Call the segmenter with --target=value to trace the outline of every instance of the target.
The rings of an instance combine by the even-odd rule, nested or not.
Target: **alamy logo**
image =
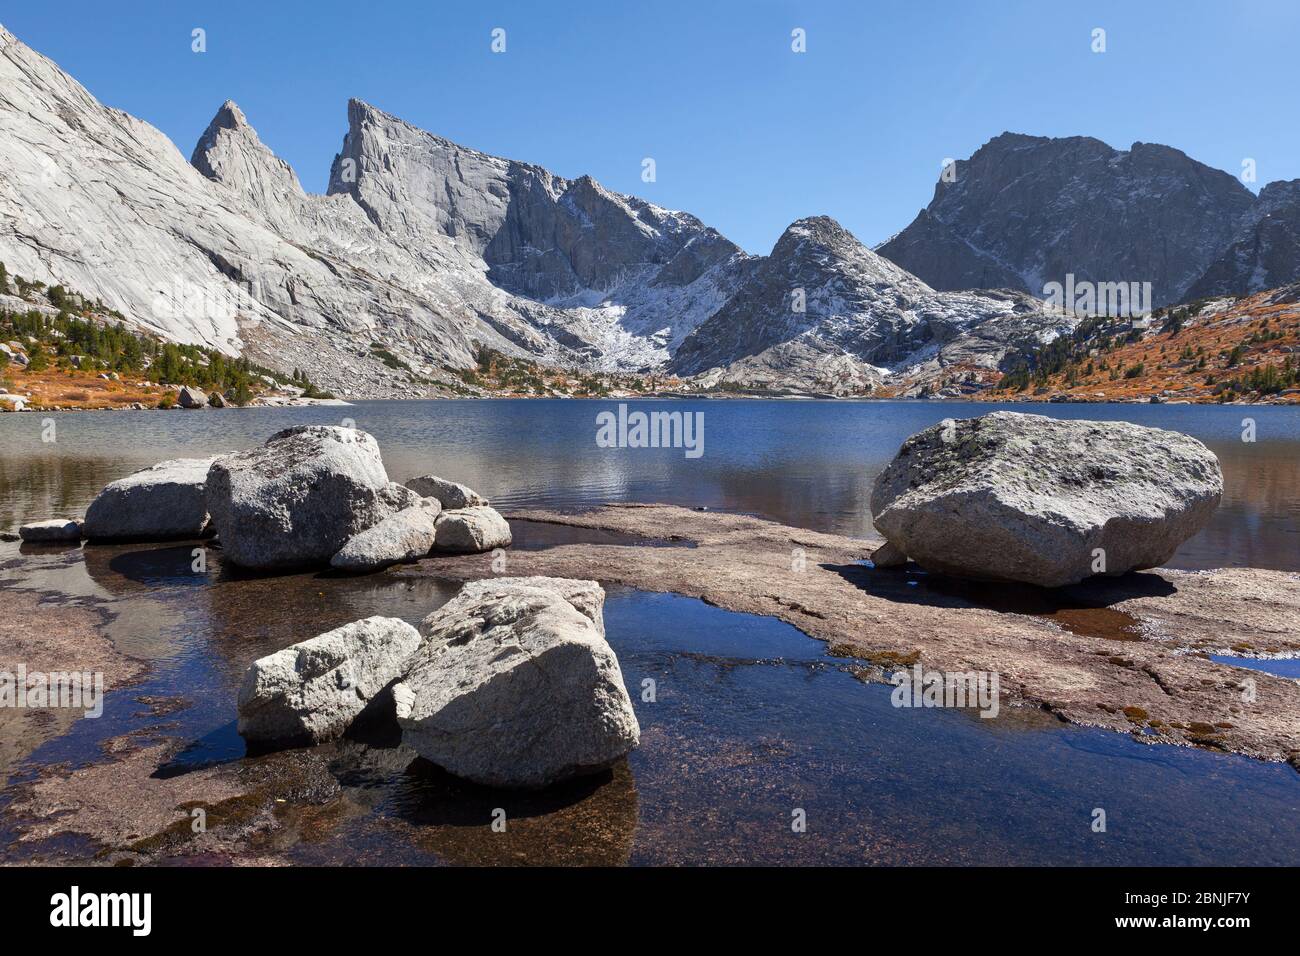
[[[981,718],[996,718],[1000,708],[1000,678],[998,673],[978,671],[956,672],[925,671],[918,662],[910,670],[900,670],[890,678],[896,689],[891,692],[891,702],[896,708],[929,707],[954,707],[958,708],[979,707]]]
[[[56,893],[51,898],[50,925],[61,928],[92,927],[131,927],[134,937],[148,936],[151,931],[151,893],[81,893],[78,886],[73,885],[68,893]]]
[[[16,672],[0,671],[0,707],[22,709],[66,708],[83,710],[85,718],[99,718],[103,712],[104,680],[101,672],[28,672],[25,664],[19,664]]]
[[[1043,288],[1043,294],[1049,305],[1081,317],[1093,316],[1126,317],[1145,316],[1151,312],[1152,282],[1110,282],[1094,283],[1087,280],[1076,282],[1073,273],[1068,273],[1064,284],[1055,281],[1046,283]]]
[[[704,415],[703,411],[689,412],[677,411],[629,412],[627,404],[619,403],[617,414],[612,411],[602,411],[596,417],[596,445],[602,448],[685,448],[685,457],[689,459],[700,458],[704,452]]]

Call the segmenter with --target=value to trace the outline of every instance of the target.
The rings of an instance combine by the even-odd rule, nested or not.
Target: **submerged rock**
[[[409,491],[389,482],[374,438],[362,431],[336,426],[298,426],[273,435],[263,447],[224,457],[215,462],[208,477],[208,506],[228,560],[247,569],[275,569],[327,564],[353,537],[415,500]]]
[[[599,614],[604,595],[596,582],[503,578],[469,584],[453,599],[421,623],[422,645],[393,693],[404,743],[454,775],[485,785],[515,788],[536,788],[609,767],[637,745],[640,732],[614,651],[605,640]]]
[[[1116,575],[1165,564],[1181,544],[1205,526],[1220,500],[1223,484],[1217,457],[1199,441],[1180,433],[1119,422],[1063,421],[1035,415],[998,412],[974,419],[942,422],[909,438],[875,484],[870,502],[875,524],[895,550],[931,570],[980,579],[1019,581],[1049,587],[1072,584],[1094,574]]]
[[[87,511],[83,528],[85,536],[92,540],[131,539],[138,540],[154,540],[201,536],[207,524],[206,483],[209,470],[217,458],[197,458],[165,461],[108,484],[92,502]]]
[[[488,500],[467,486],[432,475],[414,477],[406,482],[406,486],[422,496],[438,500],[443,508],[451,510],[489,504]]]
[[[395,563],[417,560],[430,552],[435,542],[435,523],[441,507],[436,499],[426,499],[420,503],[393,514],[351,538],[330,561],[331,566],[339,570],[354,572],[364,572],[378,570]]]
[[[508,522],[494,509],[483,505],[444,511],[437,518],[435,550],[466,553],[482,552],[511,545],[512,535]]]
[[[51,519],[23,525],[19,529],[19,536],[23,541],[35,543],[48,542],[78,542],[82,536],[82,521],[74,519]]]
[[[266,745],[289,745],[320,742],[342,736],[375,696],[399,676],[406,661],[421,643],[417,629],[400,619],[375,616],[340,627],[257,660],[248,668],[238,696],[238,732],[247,739]]]

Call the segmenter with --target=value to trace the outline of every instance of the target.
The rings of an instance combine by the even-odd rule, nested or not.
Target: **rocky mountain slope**
[[[1035,347],[1074,326],[1074,318],[1045,309],[1043,302],[1021,292],[938,292],[885,258],[870,251],[834,220],[823,216],[796,221],[783,233],[770,255],[759,261],[733,298],[684,340],[669,368],[681,376],[709,372],[707,379],[742,387],[789,388],[832,394],[869,393],[900,372],[912,381],[926,380],[951,367],[996,369],[1017,349]]]
[[[67,284],[123,313],[131,324],[179,342],[208,345],[282,367],[311,367],[321,385],[353,396],[414,394],[449,380],[450,370],[471,367],[481,346],[557,364],[617,370],[663,363],[670,347],[724,300],[748,257],[692,217],[606,191],[589,178],[570,183],[547,172],[455,147],[356,101],[349,105],[350,126],[328,196],[305,194],[291,168],[266,149],[235,103],[222,105],[187,164],[173,145],[150,125],[100,104],[68,74],[0,28],[0,253],[11,272],[50,285]],[[348,159],[355,160],[355,177],[344,173]],[[469,168],[481,175],[457,180]]]
[[[328,194],[350,196],[382,233],[406,248],[415,249],[450,240],[486,266],[487,278],[499,289],[553,306],[558,338],[604,367],[636,368],[660,363],[697,324],[717,309],[732,291],[748,259],[739,248],[690,214],[667,210],[638,198],[610,192],[589,176],[569,181],[539,166],[487,155],[428,133],[355,99],[348,106],[349,129],[332,166]]]
[[[1253,293],[1286,285],[1300,279],[1300,180],[1272,182],[1262,189],[1255,204],[1240,221],[1233,239],[1187,293],[1186,299]]]
[[[98,102],[70,76],[0,26],[0,262],[29,281],[75,288],[144,332],[245,356],[269,369],[304,369],[315,384],[345,398],[477,392],[483,367],[519,368],[514,385],[547,379],[536,369],[565,369],[587,390],[603,387],[593,375],[662,384],[666,375],[693,378],[680,386],[830,394],[959,394],[984,387],[1077,323],[1033,298],[1052,279],[1153,282],[1156,302],[1175,300],[1188,286],[1213,290],[1280,281],[1296,266],[1297,184],[1273,184],[1256,200],[1236,180],[1168,148],[1138,144],[1125,153],[1088,138],[1055,140],[1004,133],[962,163],[915,222],[874,254],[828,217],[792,223],[768,256],[751,256],[693,216],[606,189],[589,176],[569,180],[538,166],[484,154],[431,134],[356,99],[347,106],[347,128],[324,196],[305,192],[293,170],[266,147],[236,104],[222,104],[187,162],[159,130]]]
[[[1089,402],[1099,401],[1182,402],[1262,402],[1290,404],[1300,402],[1300,282],[1243,298],[1223,297],[1157,310],[1147,321],[1135,323],[1097,318],[1085,320],[1073,331],[1029,353],[1005,375],[977,394],[980,398],[998,401],[1015,400]]]
[[[350,215],[345,203],[304,197],[291,171],[263,149],[234,106],[223,107],[204,139],[212,161],[203,170],[231,181],[205,179],[156,128],[102,105],[58,67],[0,29],[0,119],[7,135],[0,139],[0,260],[27,279],[73,287],[123,313],[132,325],[179,342],[213,346],[232,354],[256,352],[255,341],[281,366],[309,357],[347,371],[328,384],[362,394],[405,394],[382,363],[367,357],[366,331],[381,326],[425,344],[434,363],[469,358],[475,338],[502,339],[478,314],[494,310],[524,338],[532,323],[493,301],[501,297],[485,282],[472,299],[447,283],[441,272],[361,231],[365,217]]]
[[[1088,137],[1051,138],[1005,133],[992,139],[966,160],[956,162],[954,182],[938,181],[933,199],[909,226],[876,250],[938,289],[1013,287],[1041,295],[1046,282],[1063,282],[1070,272],[1081,282],[1150,282],[1155,306],[1181,301],[1232,240],[1237,224],[1257,203],[1246,187],[1230,174],[1206,166],[1169,147],[1138,142],[1125,152]]]

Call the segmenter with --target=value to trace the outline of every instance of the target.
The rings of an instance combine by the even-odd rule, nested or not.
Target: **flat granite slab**
[[[493,571],[493,555],[437,556],[388,573],[465,580],[501,574],[586,578],[653,591],[680,593],[735,612],[774,616],[829,644],[833,654],[863,659],[862,680],[885,681],[901,664],[945,672],[998,672],[1004,703],[1040,707],[1064,721],[1130,733],[1145,742],[1202,746],[1300,766],[1300,682],[1210,661],[1209,653],[1267,657],[1300,657],[1300,574],[1239,568],[1197,572],[1161,570],[1093,580],[1058,590],[956,581],[922,573],[919,568],[876,569],[863,562],[881,542],[802,530],[745,515],[696,511],[668,505],[612,504],[587,512],[517,511],[507,518],[618,532],[644,539],[691,539],[697,547],[658,547],[621,544],[561,544],[537,551],[507,551],[503,569]]]

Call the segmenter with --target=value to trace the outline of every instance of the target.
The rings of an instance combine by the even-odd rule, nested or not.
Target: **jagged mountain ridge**
[[[426,132],[356,99],[348,103],[348,127],[324,196],[305,193],[292,169],[264,145],[235,103],[220,107],[187,163],[159,130],[99,103],[73,79],[0,28],[0,116],[7,134],[0,143],[0,256],[17,273],[98,296],[153,332],[249,354],[266,365],[311,368],[314,380],[342,395],[394,397],[415,394],[471,365],[480,344],[556,366],[613,371],[666,370],[765,388],[856,394],[887,379],[940,380],[950,371],[990,369],[1069,326],[1021,291],[1063,261],[1040,257],[1035,272],[1015,263],[1047,226],[1029,216],[1037,196],[1074,250],[1110,249],[1088,201],[1109,212],[1106,226],[1138,227],[1114,217],[1116,181],[1137,210],[1159,209],[1164,227],[1180,231],[1198,209],[1239,242],[1249,241],[1245,213],[1230,223],[1245,187],[1169,148],[1138,145],[1124,154],[1091,139],[1054,140],[1006,134],[992,142],[1014,154],[958,163],[958,183],[937,186],[935,203],[880,251],[914,250],[923,271],[933,266],[945,274],[930,284],[862,246],[835,222],[820,216],[793,223],[769,256],[751,256],[693,216],[606,189],[587,175],[571,180],[531,164],[490,156]],[[977,247],[994,235],[986,222],[968,237],[938,214],[981,223],[978,190],[953,190],[965,181],[989,175],[1014,221],[1002,250]],[[1199,234],[1154,256],[1112,260],[1158,266],[1179,282],[1214,242]],[[1074,167],[1065,190],[1034,172],[1044,157]],[[808,311],[796,315],[787,304],[796,286],[808,292]],[[950,284],[1007,288],[955,294]],[[1255,229],[1276,230],[1276,217],[1260,216]],[[402,361],[386,365],[371,352],[378,347]],[[1283,263],[1250,272],[1273,276]]]
[[[482,258],[489,280],[506,291],[579,313],[556,319],[566,330],[626,367],[661,363],[691,329],[718,308],[733,289],[749,258],[733,243],[689,214],[664,209],[639,198],[609,191],[588,175],[570,181],[539,166],[493,156],[448,141],[355,99],[348,104],[349,130],[332,167],[327,194],[351,196],[383,233],[411,249],[447,236]],[[638,349],[627,337],[646,339],[650,346]]]
[[[1064,282],[1067,273],[1091,282],[1151,282],[1154,306],[1180,301],[1232,239],[1236,225],[1255,203],[1255,196],[1233,176],[1200,163],[1171,147],[1140,143],[1123,152],[1091,137],[1050,138],[1004,132],[955,165],[953,182],[940,177],[931,202],[907,227],[876,250],[938,289],[1012,287],[1041,296],[1046,282]]]
[[[446,369],[470,367],[479,344],[554,364],[615,369],[661,364],[672,345],[728,297],[729,267],[742,271],[748,256],[693,218],[608,192],[588,178],[571,183],[529,166],[534,181],[555,183],[557,206],[579,214],[560,252],[576,276],[613,285],[613,289],[561,288],[571,301],[553,305],[497,285],[512,264],[496,244],[489,263],[459,225],[393,238],[375,204],[363,207],[352,194],[307,195],[290,167],[264,146],[235,103],[222,105],[187,163],[164,135],[146,123],[102,105],[65,72],[0,27],[0,115],[7,134],[0,143],[0,259],[29,279],[69,285],[125,313],[134,324],[172,339],[253,354],[271,364],[312,366],[320,383],[345,394],[404,394],[416,374],[436,380]],[[412,137],[424,134],[362,103],[348,109],[357,128],[369,118]],[[413,373],[398,374],[370,355],[369,346],[380,343],[410,363]],[[362,159],[379,154],[373,137],[349,128]],[[617,275],[598,271],[621,240],[624,253]],[[603,231],[593,239],[582,228],[595,209]],[[376,179],[363,161],[358,194]],[[527,285],[527,270],[515,268],[516,285]]]
[[[940,292],[863,245],[835,220],[823,215],[800,220],[790,226],[729,301],[685,340],[669,367],[680,375],[710,372],[720,380],[753,387],[799,387],[822,393],[845,394],[866,391],[881,384],[890,373],[908,369],[911,376],[931,376],[949,366],[996,369],[1010,352],[1023,345],[1037,345],[1074,326],[1074,318],[1046,309],[1043,302],[1021,292]]]
[[[352,394],[395,395],[409,392],[381,362],[368,357],[368,332],[379,326],[394,338],[407,328],[432,365],[468,363],[477,341],[534,342],[536,351],[556,349],[523,309],[509,309],[508,297],[483,280],[472,299],[447,289],[446,277],[432,268],[393,269],[405,253],[390,249],[375,257],[352,225],[365,219],[349,216],[338,201],[316,202],[302,194],[293,173],[260,145],[235,110],[220,110],[209,146],[216,161],[207,171],[236,169],[233,152],[222,161],[216,153],[244,139],[241,186],[260,184],[252,194],[205,177],[157,129],[120,111],[104,107],[65,72],[0,28],[0,221],[0,256],[14,273],[50,284],[65,284],[124,313],[135,326],[177,341],[209,345],[235,354],[260,348],[279,368],[307,357],[321,367],[320,384]],[[337,246],[311,241],[341,221]],[[283,204],[270,211],[272,195]]]

